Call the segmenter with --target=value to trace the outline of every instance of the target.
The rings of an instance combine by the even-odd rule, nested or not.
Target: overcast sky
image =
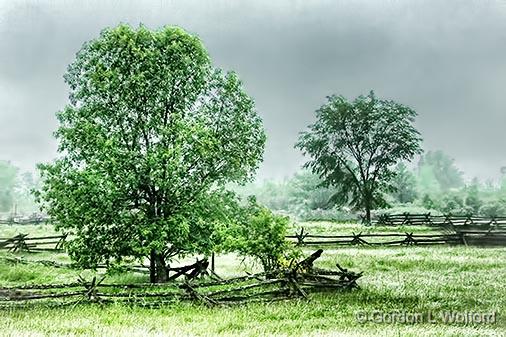
[[[259,178],[283,178],[297,170],[305,159],[293,147],[299,132],[314,120],[315,110],[324,102],[327,95],[335,93],[351,98],[374,89],[378,95],[413,107],[419,114],[416,124],[424,139],[424,150],[441,149],[456,159],[458,165],[469,177],[478,176],[483,179],[497,177],[501,166],[506,164],[506,0],[446,1],[278,1],[85,1],[26,1],[0,0],[0,159],[10,160],[25,170],[32,169],[37,162],[52,160],[56,153],[56,142],[51,136],[57,125],[54,113],[66,105],[68,92],[62,76],[84,41],[95,38],[102,29],[122,22],[137,26],[140,22],[153,29],[165,25],[178,25],[201,37],[216,65],[239,73],[249,94],[253,96],[268,134],[265,159],[259,171]]]

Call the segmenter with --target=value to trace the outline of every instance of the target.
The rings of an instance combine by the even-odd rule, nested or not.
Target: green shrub
[[[280,268],[290,260],[298,256],[299,252],[292,244],[285,239],[289,222],[289,218],[285,216],[277,215],[267,208],[258,204],[254,198],[250,198],[246,206],[241,208],[237,215],[237,219],[234,224],[227,228],[223,240],[222,251],[235,252],[244,257],[252,257],[262,265],[263,269],[267,272]]]

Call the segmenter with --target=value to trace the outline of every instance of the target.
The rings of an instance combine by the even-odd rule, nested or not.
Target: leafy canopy
[[[304,165],[322,177],[324,184],[334,186],[338,189],[333,200],[342,204],[348,202],[357,207],[365,210],[367,220],[370,220],[370,209],[386,205],[382,192],[392,187],[390,182],[395,173],[392,167],[402,160],[408,160],[421,151],[420,144],[421,140],[418,132],[413,125],[416,112],[410,108],[390,100],[380,100],[372,92],[366,96],[360,96],[351,102],[342,96],[329,96],[327,101],[317,112],[317,121],[308,127],[307,131],[301,133],[296,146],[312,159]]]
[[[98,38],[84,44],[64,77],[70,88],[70,103],[57,115],[60,125],[55,134],[59,142],[60,157],[51,164],[39,165],[45,182],[40,196],[50,216],[57,221],[58,226],[70,232],[75,238],[69,245],[70,253],[79,262],[92,265],[129,256],[142,257],[154,252],[159,262],[176,255],[209,252],[215,243],[214,228],[227,221],[227,210],[231,199],[222,186],[228,182],[243,182],[251,177],[262,157],[265,139],[262,123],[255,109],[253,100],[247,95],[237,75],[232,72],[225,73],[212,66],[208,53],[199,39],[179,28],[169,27],[154,31],[142,26],[135,30],[126,24],[103,31]]]

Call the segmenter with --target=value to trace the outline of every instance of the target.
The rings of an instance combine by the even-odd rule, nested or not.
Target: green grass
[[[152,309],[119,305],[107,305],[89,304],[63,308],[46,308],[39,306],[30,308],[3,310],[0,317],[0,335],[7,336],[238,336],[506,336],[506,248],[485,248],[437,246],[433,247],[346,247],[326,250],[317,263],[318,267],[333,268],[337,262],[344,267],[357,271],[364,271],[364,276],[358,281],[362,289],[350,292],[311,294],[310,300],[297,300],[264,304],[259,303],[230,307],[218,307],[210,308],[199,304],[179,303],[157,309]],[[497,323],[472,325],[433,323],[408,324],[358,323],[355,316],[357,312],[372,312],[376,310],[388,312],[397,311],[426,313],[430,311],[435,315],[447,311],[498,312]],[[73,282],[79,273],[88,273],[85,277],[92,277],[92,272],[20,264],[12,265],[0,259],[0,285],[44,282]],[[234,255],[217,256],[217,271],[228,276],[241,273],[244,268]],[[111,277],[108,281],[141,282],[147,280],[145,275],[128,273]],[[344,225],[341,231],[359,229],[359,225]],[[303,225],[317,229],[325,225],[312,223]]]

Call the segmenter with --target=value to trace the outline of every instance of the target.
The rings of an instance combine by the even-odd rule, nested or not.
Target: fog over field
[[[265,1],[246,2],[232,1],[65,1],[18,1],[0,0],[0,159],[10,160],[24,170],[32,170],[37,162],[52,160],[56,153],[56,143],[52,135],[57,126],[54,114],[67,103],[67,91],[62,76],[84,41],[97,37],[101,29],[124,22],[135,26],[142,23],[151,28],[167,25],[179,25],[200,36],[218,66],[238,72],[248,91],[255,99],[268,136],[264,160],[258,173],[259,178],[281,178],[297,171],[304,160],[299,151],[293,148],[298,133],[314,120],[314,112],[324,101],[327,94],[338,93],[350,98],[375,90],[378,95],[413,107],[419,114],[416,124],[423,137],[425,150],[443,150],[454,158],[467,177],[498,178],[500,167],[506,165],[504,128],[506,123],[506,1],[337,1]]]

